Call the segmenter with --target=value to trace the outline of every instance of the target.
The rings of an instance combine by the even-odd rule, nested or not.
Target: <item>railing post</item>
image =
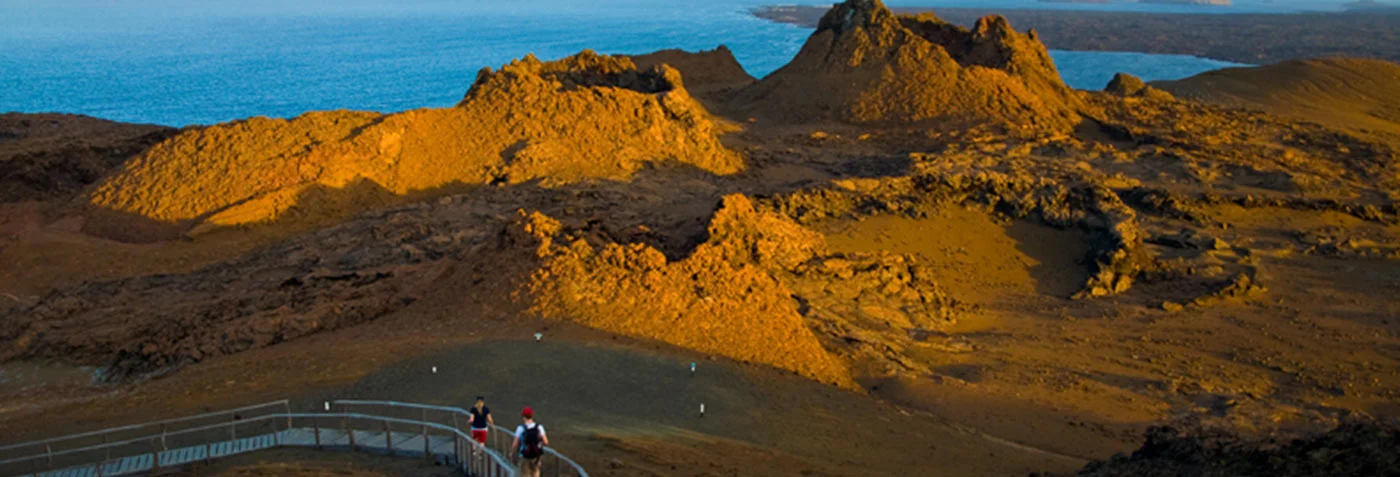
[[[237,415],[235,414],[231,416],[230,432],[230,436],[232,441],[236,441],[237,439],[236,429],[237,423]]]
[[[101,436],[102,436],[102,443],[104,446],[104,461],[111,461],[111,447],[107,446],[109,439],[108,434],[104,432]]]
[[[321,450],[322,448],[319,426],[319,418],[313,418],[313,424],[314,442],[316,449]]]
[[[154,440],[151,443],[153,462],[153,470],[157,470],[160,469],[160,453],[156,446]]]
[[[395,455],[395,450],[394,450],[391,427],[389,421],[382,421],[385,433],[386,445],[388,449],[389,453],[391,457]]]
[[[45,443],[47,459],[48,468],[52,469],[54,465],[52,451],[52,447],[51,443]]]
[[[354,431],[349,424],[349,419],[350,418],[346,417],[342,419],[343,426],[347,434],[352,452],[356,452],[358,450],[357,447]]]
[[[288,430],[292,429],[292,424],[293,420],[291,414],[292,414],[289,401],[283,400],[284,408],[288,415],[287,418],[287,428]]]
[[[162,450],[168,450],[167,441],[167,425],[163,423],[161,425],[161,435],[160,439],[161,445]]]
[[[421,431],[424,442],[424,449],[425,459],[430,462],[434,459],[431,453],[431,448],[429,444],[429,440],[427,430],[427,408],[421,408]]]

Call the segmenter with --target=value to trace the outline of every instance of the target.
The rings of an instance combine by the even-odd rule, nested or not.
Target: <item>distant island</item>
[[[1140,3],[1159,4],[1193,5],[1228,6],[1232,5],[1232,0],[1140,0]],[[1130,3],[1128,2],[1118,2],[1114,0],[1036,0],[1042,3],[1059,3],[1082,4],[1099,4],[1122,3]]]
[[[969,27],[980,17],[990,14],[1004,15],[1019,30],[1034,29],[1051,49],[1085,51],[1125,51],[1161,54],[1183,54],[1247,64],[1266,64],[1292,59],[1342,56],[1400,61],[1400,8],[1370,0],[1362,0],[1348,5],[1346,12],[1327,12],[1260,14],[1155,13],[1014,9],[901,7],[893,9],[899,13],[933,12],[943,20]],[[772,6],[753,9],[753,15],[777,22],[815,27],[827,8],[811,6]],[[1161,3],[1190,3],[1219,2],[1224,0],[1140,0]],[[1104,3],[1110,0],[1040,0],[1061,3]]]
[[[1139,0],[1143,3],[1158,4],[1191,5],[1229,6],[1232,5],[1231,0]]]
[[[1400,12],[1400,5],[1379,2],[1375,0],[1357,0],[1343,5],[1344,10],[1355,12],[1369,12],[1373,13],[1378,11],[1382,12],[1395,13]]]

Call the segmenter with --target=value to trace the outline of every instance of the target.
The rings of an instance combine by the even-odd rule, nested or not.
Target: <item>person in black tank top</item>
[[[471,427],[471,435],[473,439],[482,444],[485,445],[489,436],[489,432],[494,422],[490,409],[485,406],[485,398],[482,396],[478,396],[475,405],[469,411],[472,418]]]

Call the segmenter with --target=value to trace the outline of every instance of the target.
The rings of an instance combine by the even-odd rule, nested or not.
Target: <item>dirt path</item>
[[[1021,475],[1038,470],[1075,468],[1083,462],[984,437],[971,430],[955,428],[925,413],[913,413],[866,397],[770,370],[699,358],[696,375],[690,375],[688,357],[644,352],[619,346],[553,342],[491,341],[447,349],[391,365],[327,396],[389,399],[469,406],[475,395],[486,394],[501,425],[514,425],[518,409],[529,404],[550,430],[557,447],[603,475],[649,475],[659,465],[666,475],[713,475],[716,464],[723,475],[896,475],[915,470],[924,475]],[[701,402],[707,407],[704,418],[698,413]]]
[[[165,379],[116,388],[39,386],[6,391],[28,407],[12,407],[0,416],[0,427],[8,435],[25,438],[114,425],[286,397],[301,408],[312,409],[324,400],[340,398],[386,399],[467,406],[477,393],[487,395],[501,425],[514,425],[519,407],[532,405],[549,429],[558,449],[580,461],[594,475],[1024,475],[1035,471],[1075,469],[1084,462],[986,436],[964,425],[952,425],[932,414],[894,406],[861,394],[843,391],[776,370],[717,360],[667,346],[612,337],[584,329],[548,325],[529,321],[436,327],[404,318],[308,338],[295,347],[279,346],[208,361]],[[231,465],[221,475],[265,475],[266,468],[237,470]],[[547,337],[541,344],[528,341],[529,333],[543,329]],[[708,407],[704,419],[697,415],[701,401]],[[687,368],[697,361],[698,373],[692,378]],[[254,456],[242,464],[273,461]],[[507,335],[526,339],[502,340]]]

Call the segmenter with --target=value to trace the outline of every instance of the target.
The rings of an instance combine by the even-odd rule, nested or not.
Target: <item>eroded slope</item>
[[[1297,120],[1318,122],[1338,128],[1385,134],[1400,138],[1400,64],[1379,60],[1348,58],[1320,58],[1305,60],[1294,60],[1258,67],[1222,69],[1175,81],[1154,82],[1154,86],[1164,89],[1180,97],[1224,106],[1257,109]]]

